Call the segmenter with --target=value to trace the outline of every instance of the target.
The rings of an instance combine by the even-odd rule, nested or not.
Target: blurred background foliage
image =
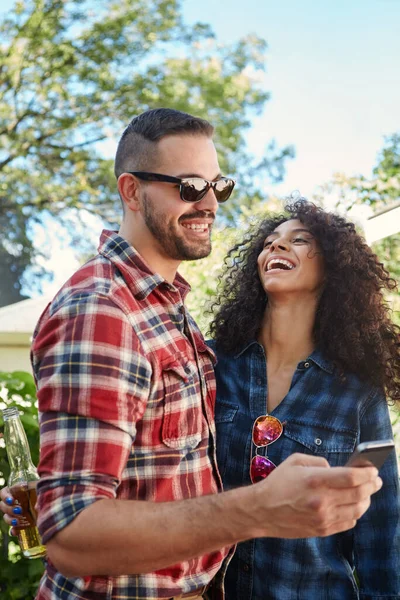
[[[336,207],[351,212],[354,207],[371,207],[375,214],[390,207],[398,206],[400,202],[400,131],[386,138],[383,148],[379,151],[377,161],[373,171],[373,177],[369,179],[363,176],[349,177],[342,173],[335,174],[332,180],[323,186],[315,198],[317,202],[323,204],[325,199],[333,195],[337,197]],[[396,281],[400,284],[400,232],[372,244],[373,249]],[[393,310],[393,318],[400,326],[400,294],[399,290],[386,296]]]
[[[0,600],[29,600],[34,599],[44,566],[41,559],[28,560],[23,557],[16,539],[9,536],[9,528],[1,518],[0,525],[0,542],[1,546],[0,563]],[[37,466],[39,455],[39,432],[35,383],[31,374],[19,371],[11,373],[0,372],[0,432],[3,432],[3,420],[1,410],[10,406],[18,407],[30,447],[33,462]],[[2,433],[0,433],[0,487],[4,487],[9,477],[9,466]]]

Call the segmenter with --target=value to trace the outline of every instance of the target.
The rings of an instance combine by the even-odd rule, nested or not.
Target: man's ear
[[[122,173],[119,177],[117,183],[118,189],[120,196],[124,203],[126,210],[138,211],[140,209],[139,190],[139,185],[138,181],[136,177],[128,173]]]

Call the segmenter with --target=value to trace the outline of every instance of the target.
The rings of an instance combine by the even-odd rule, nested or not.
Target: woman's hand
[[[9,488],[5,487],[0,490],[0,510],[4,513],[3,518],[6,523],[12,528],[10,532],[11,535],[16,536],[17,534],[15,528],[18,524],[18,518],[22,515],[22,511],[21,507],[17,505],[13,497],[12,496]]]

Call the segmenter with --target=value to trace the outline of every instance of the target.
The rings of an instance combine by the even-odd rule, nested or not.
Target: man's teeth
[[[208,224],[183,224],[183,226],[189,229],[196,230],[200,230],[204,231],[208,229]]]
[[[288,261],[287,261],[283,259],[272,259],[268,262],[267,269],[268,271],[274,268],[274,265],[281,265],[286,266],[289,270],[294,268],[294,265]]]

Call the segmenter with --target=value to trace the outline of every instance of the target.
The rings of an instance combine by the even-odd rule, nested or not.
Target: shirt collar
[[[333,373],[334,369],[333,362],[325,358],[320,351],[316,348],[306,360],[299,363],[298,368],[303,367],[305,362],[310,361],[317,365],[321,369],[331,374]],[[255,340],[253,340],[237,353],[234,355],[234,359],[238,358],[243,354],[248,351],[257,352],[262,352],[264,355],[264,350],[262,346]]]
[[[316,349],[312,353],[309,357],[309,359],[322,369],[331,374],[334,372],[334,365],[332,361],[324,357],[320,350]]]
[[[253,346],[255,346],[252,351],[256,351],[264,353],[263,347],[255,340],[254,340],[249,343],[237,353],[234,356],[235,359],[239,358],[242,354],[244,354],[247,350]]]
[[[161,275],[153,272],[149,266],[133,246],[116,232],[107,230],[103,230],[100,239],[100,243],[98,249],[99,254],[104,256],[117,267],[135,297],[140,300],[147,298],[152,291],[163,284],[172,291],[179,291],[184,300],[191,287],[178,272],[172,284],[166,281]]]

